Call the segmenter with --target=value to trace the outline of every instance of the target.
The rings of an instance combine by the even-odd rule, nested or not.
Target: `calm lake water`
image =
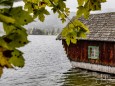
[[[65,52],[61,43],[61,41],[57,41],[55,40],[56,36],[35,36],[31,35],[30,37],[29,35],[29,40],[32,42],[20,49],[25,53],[24,55],[26,62],[25,67],[20,69],[21,68],[16,68],[16,70],[8,69],[4,69],[4,73],[1,78],[0,81],[0,86],[115,86],[115,78],[111,79],[107,77],[110,76],[110,75],[93,72],[80,70],[81,69],[73,69],[71,66],[70,62],[67,58]]]

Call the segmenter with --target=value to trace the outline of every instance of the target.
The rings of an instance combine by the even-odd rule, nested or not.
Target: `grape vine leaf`
[[[77,43],[77,39],[75,38],[74,40],[72,37],[71,41],[74,45],[75,44]]]
[[[4,30],[5,30],[7,35],[4,35],[3,37],[3,41],[4,39],[5,43],[3,42],[2,46],[5,46],[9,49],[11,49],[21,47],[30,42],[28,41],[27,37],[27,35],[26,31],[23,27],[19,26],[9,25],[4,23],[3,26],[4,26]],[[8,46],[6,46],[6,45],[7,45]]]
[[[28,14],[30,13],[22,9],[24,8],[21,7],[14,7],[16,8],[9,9],[5,8],[7,9],[4,9],[4,15],[9,16],[14,19],[15,19],[15,24],[20,25],[26,25],[34,20],[30,14]]]
[[[81,6],[83,5],[85,0],[76,0],[78,1],[78,5]]]
[[[8,62],[8,58],[3,55],[3,52],[0,52],[0,66],[3,67],[12,68],[12,65]]]
[[[15,0],[0,0],[0,5],[7,6],[12,6],[13,5],[13,1]]]
[[[34,10],[34,17],[35,19],[38,15],[38,19],[43,22],[45,18],[45,15],[49,15],[50,13],[44,8],[39,8],[41,9]]]
[[[82,16],[82,15],[86,18],[88,18],[90,13],[90,11],[102,10],[101,9],[101,3],[103,3],[107,1],[105,0],[77,0],[78,2],[78,9],[76,15],[78,18]]]
[[[15,23],[15,19],[12,18],[4,15],[0,13],[0,22],[9,23],[7,24],[11,23],[9,24],[14,24]]]
[[[62,33],[62,37],[66,39],[66,42],[69,47],[70,42],[76,44],[78,39],[81,38],[86,38],[86,34],[89,33],[89,29],[81,22],[76,18],[74,19],[72,20],[74,21],[72,21],[63,29],[61,35]]]
[[[68,37],[67,36],[66,41],[66,42],[69,47],[70,44],[70,40],[72,40]]]
[[[23,53],[20,51],[16,49],[12,52],[12,56],[9,60],[9,61],[13,66],[22,67],[24,66],[25,62],[25,60],[22,55]]]

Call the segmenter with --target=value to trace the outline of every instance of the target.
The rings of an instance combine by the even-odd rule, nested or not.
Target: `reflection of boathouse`
[[[81,39],[75,44],[70,43],[70,45],[68,46],[65,41],[66,40],[61,37],[62,36],[58,36],[58,39],[61,39],[67,55],[71,62],[74,67],[82,68],[91,70],[96,71],[111,73],[114,73],[115,75],[115,12],[110,12],[112,13],[93,14],[90,15],[89,20],[86,20],[82,18],[80,20],[88,26],[90,30],[90,34],[88,34],[86,39]],[[74,16],[73,21],[75,18]]]

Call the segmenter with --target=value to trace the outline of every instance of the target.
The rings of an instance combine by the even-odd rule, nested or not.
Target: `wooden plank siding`
[[[67,45],[65,41],[66,40],[62,40],[62,43],[65,49],[67,56],[71,61],[82,62],[88,63],[97,64],[108,66],[115,66],[115,43],[113,42],[99,41],[82,40],[80,40],[76,43],[78,44],[72,44],[71,42],[69,46],[67,46]],[[99,46],[99,59],[89,59],[88,56],[88,46]]]

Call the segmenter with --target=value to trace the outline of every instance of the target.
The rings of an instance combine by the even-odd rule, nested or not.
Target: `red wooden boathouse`
[[[76,67],[90,70],[103,72],[110,73],[114,73],[115,75],[115,12],[111,12],[111,13],[91,14],[88,20],[86,20],[82,18],[80,20],[86,25],[87,25],[90,31],[89,35],[88,33],[86,39],[82,39],[78,40],[77,44],[73,44],[71,42],[69,46],[68,46],[65,41],[66,40],[62,38],[60,34],[57,38],[57,39],[61,39],[66,52],[67,56],[70,60],[73,66]],[[74,16],[72,20],[76,19]]]

